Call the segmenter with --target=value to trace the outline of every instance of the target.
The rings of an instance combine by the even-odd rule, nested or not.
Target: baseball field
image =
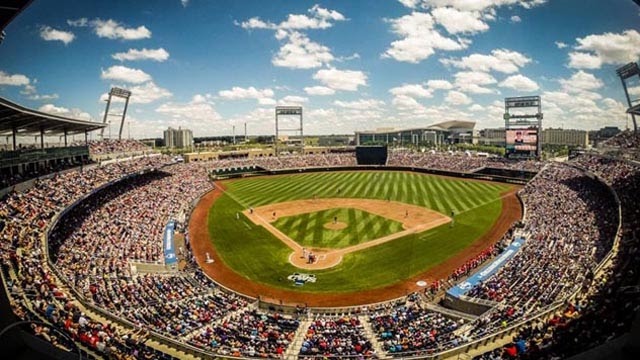
[[[432,281],[449,272],[499,238],[513,221],[520,218],[520,206],[514,194],[518,187],[507,184],[395,171],[362,171],[313,173],[245,178],[217,182],[215,191],[204,198],[194,211],[190,224],[190,232],[197,260],[206,272],[225,285],[251,295],[299,300],[324,296],[348,298],[351,294],[381,293],[394,288],[396,293],[414,290],[416,280]],[[293,273],[315,274],[315,282],[297,283],[289,279]],[[205,263],[203,256],[206,251],[216,262]],[[314,253],[314,262],[310,265],[307,256]]]

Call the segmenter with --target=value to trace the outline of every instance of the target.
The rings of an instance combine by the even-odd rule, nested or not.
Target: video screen
[[[536,151],[537,147],[538,136],[537,129],[514,129],[506,131],[506,146],[508,150],[517,151]]]

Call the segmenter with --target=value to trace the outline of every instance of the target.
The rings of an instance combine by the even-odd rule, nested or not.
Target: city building
[[[587,147],[589,144],[589,138],[588,131],[584,130],[570,129],[563,129],[545,128],[542,133],[542,145],[557,145],[570,146]]]
[[[478,144],[483,145],[497,146],[502,147],[506,146],[506,137],[505,128],[487,128],[479,131]]]
[[[406,129],[384,128],[368,131],[359,131],[355,132],[356,145],[372,145],[376,144],[381,145],[405,146],[412,145],[442,145],[458,143],[472,143],[474,139],[473,133],[476,122],[455,120],[453,121],[447,121],[424,127]]]
[[[165,146],[168,148],[192,148],[194,143],[192,131],[188,129],[182,129],[180,126],[177,130],[170,127],[164,131],[164,136]]]

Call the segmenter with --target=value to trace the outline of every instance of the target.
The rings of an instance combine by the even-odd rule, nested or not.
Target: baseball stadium
[[[143,71],[120,65],[100,69],[102,80],[112,81],[108,94],[98,90],[100,115],[83,114],[83,91],[49,88],[46,75],[25,76],[34,58],[10,58],[29,35],[46,42],[41,51],[55,65],[50,43],[70,50],[91,36],[116,43],[109,51],[119,51],[127,41],[153,38],[148,27],[128,25],[140,18],[163,25],[162,0],[155,5],[115,2],[110,10],[94,4],[70,5],[57,23],[45,1],[12,0],[0,6],[0,134],[0,249],[2,268],[0,348],[12,359],[475,359],[632,359],[640,353],[640,139],[635,116],[640,116],[640,33],[632,27],[624,32],[592,24],[598,34],[577,38],[576,46],[555,42],[554,52],[573,46],[567,67],[577,69],[570,79],[539,80],[540,86],[524,75],[510,75],[499,83],[492,73],[512,74],[533,60],[503,48],[468,58],[440,58],[441,66],[456,72],[452,81],[440,80],[391,88],[391,101],[373,100],[376,88],[364,88],[376,64],[355,88],[365,96],[355,102],[338,97],[355,71],[340,73],[338,84],[323,80],[328,71],[372,56],[363,51],[339,58],[308,37],[342,22],[359,22],[352,4],[304,4],[305,12],[276,23],[266,17],[242,17],[258,10],[232,2],[175,1],[168,13],[172,17],[193,9],[189,24],[198,29],[196,20],[228,22],[242,36],[271,31],[284,47],[270,54],[273,66],[299,69],[322,68],[312,77],[324,84],[303,89],[308,96],[336,96],[329,121],[310,99],[293,95],[276,100],[277,91],[292,91],[284,81],[268,89],[234,87],[214,94],[198,94],[186,103],[158,85]],[[419,63],[433,52],[453,51],[468,46],[501,21],[513,27],[526,20],[528,12],[543,12],[555,1],[492,1],[490,6],[453,1],[402,0],[386,3],[378,24],[400,37],[376,61]],[[552,142],[554,121],[584,121],[587,112],[595,112],[599,128],[627,123],[628,128],[581,146],[569,146],[578,130],[565,131],[561,143]],[[110,62],[152,61],[148,70],[174,60],[175,71],[200,71],[201,63],[179,63],[179,48],[131,50],[111,55]],[[244,122],[244,137],[222,129],[225,101],[258,101],[261,115]],[[408,35],[422,16],[421,30],[432,37],[454,34],[445,45],[430,44],[420,59],[410,58],[402,42],[424,44]],[[479,131],[474,127],[483,121],[454,106],[477,107],[502,127]],[[169,100],[154,110],[159,119],[144,120],[150,96],[164,93]],[[231,74],[246,65],[234,46],[228,54]],[[466,103],[467,95],[501,97],[490,104]],[[70,109],[33,103],[71,98]],[[344,121],[360,126],[343,137],[334,135]],[[617,11],[637,14],[640,5],[628,0]],[[107,18],[135,11],[143,14],[123,22]],[[169,41],[176,28],[164,33],[154,28],[153,36]],[[447,90],[441,104],[425,105],[434,95]],[[322,60],[311,68],[305,65],[312,53]],[[377,116],[387,104],[394,112],[381,120]],[[594,57],[606,83],[587,71],[595,72]],[[609,36],[619,50],[605,52]],[[247,135],[247,123],[258,128],[255,136]],[[549,90],[550,82],[560,83],[560,91]],[[75,87],[75,75],[69,74],[68,87]],[[166,126],[163,139],[153,138]],[[487,65],[491,56],[503,62]],[[457,22],[446,21],[453,11]]]

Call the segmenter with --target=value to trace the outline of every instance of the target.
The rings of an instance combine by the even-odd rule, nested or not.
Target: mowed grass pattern
[[[401,223],[362,210],[350,208],[336,208],[328,210],[320,211],[281,218],[275,221],[273,225],[301,245],[306,247],[323,248],[343,248],[365,242],[404,230]],[[333,222],[334,217],[348,226],[344,229],[336,230],[326,229],[323,225]]]
[[[227,191],[216,202],[209,213],[209,231],[216,250],[226,265],[250,280],[289,290],[315,293],[350,292],[383,287],[400,281],[436,266],[463,250],[490,229],[502,211],[500,194],[513,186],[506,184],[467,180],[406,172],[364,171],[360,172],[342,172],[312,173],[242,179],[224,182]],[[286,280],[287,276],[301,270],[288,263],[288,256],[292,251],[264,228],[243,217],[238,222],[235,215],[251,206],[259,206],[293,200],[313,198],[314,194],[319,198],[365,198],[398,201],[430,208],[449,216],[451,211],[455,211],[455,226],[444,225],[422,233],[409,235],[384,244],[346,255],[341,263],[334,268],[312,272],[317,275],[318,282],[295,288],[292,282]]]
[[[293,200],[313,198],[314,194],[319,198],[345,198],[388,199],[429,208],[449,216],[452,210],[458,213],[480,206],[497,198],[499,193],[507,189],[509,185],[494,183],[473,181],[405,172],[345,172],[313,173],[245,179],[229,182],[228,189],[239,202],[247,207],[263,205]]]

